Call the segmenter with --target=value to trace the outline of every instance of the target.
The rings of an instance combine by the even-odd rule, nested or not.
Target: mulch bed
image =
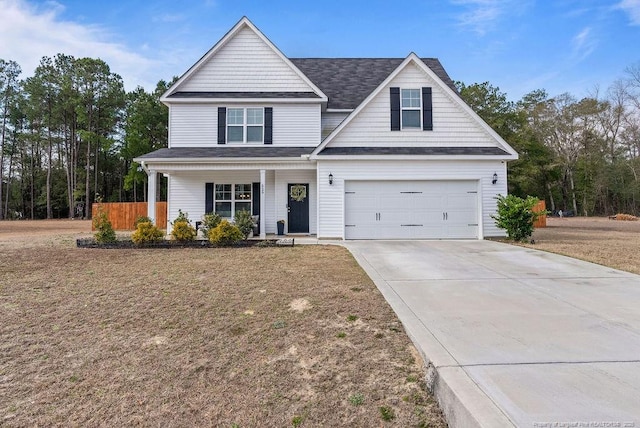
[[[93,238],[81,238],[76,240],[76,244],[78,248],[91,248],[114,249],[151,248],[167,249],[174,248],[220,248],[221,246],[214,244],[207,240],[180,241],[170,240],[165,240],[140,244],[135,244],[133,241],[125,239],[119,240],[113,243],[99,243]],[[267,240],[243,240],[229,247],[237,248],[248,247],[265,247],[288,246],[293,246],[293,241],[285,245],[281,245],[278,240],[272,239]]]

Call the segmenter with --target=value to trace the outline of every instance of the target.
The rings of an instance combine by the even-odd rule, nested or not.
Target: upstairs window
[[[227,141],[230,143],[264,143],[264,108],[228,108],[226,113],[227,125]]]
[[[390,87],[390,130],[395,131],[419,129],[426,131],[433,131],[433,95],[431,87],[424,87],[417,89],[402,89],[398,87]]]
[[[420,89],[401,89],[401,129],[408,129],[413,128],[417,129],[421,128],[421,102]]]

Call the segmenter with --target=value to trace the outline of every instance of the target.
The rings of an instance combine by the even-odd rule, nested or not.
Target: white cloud
[[[525,9],[529,7],[529,1],[519,0],[450,0],[453,5],[464,7],[465,11],[458,15],[457,19],[460,26],[470,29],[481,36],[494,29],[497,23],[505,14],[517,15],[521,14]]]
[[[623,0],[616,6],[624,11],[628,14],[631,21],[632,25],[640,25],[640,0]]]
[[[44,55],[52,57],[59,52],[77,57],[89,57],[102,59],[109,64],[112,71],[122,76],[128,91],[139,85],[151,90],[155,86],[157,79],[150,78],[154,71],[157,72],[158,62],[134,52],[124,45],[110,41],[111,34],[108,29],[95,25],[87,25],[61,20],[60,14],[65,8],[57,2],[48,2],[41,6],[35,6],[24,0],[0,0],[0,10],[2,10],[2,25],[0,25],[0,58],[17,61],[23,69],[23,77],[31,75]]]
[[[586,58],[594,51],[597,44],[596,39],[592,35],[592,31],[590,27],[586,27],[572,38],[572,60],[580,61]]]

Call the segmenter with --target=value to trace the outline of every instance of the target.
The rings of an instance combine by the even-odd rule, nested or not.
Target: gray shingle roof
[[[319,95],[313,92],[175,92],[168,96],[171,98],[319,98]]]
[[[467,155],[499,156],[506,155],[510,154],[499,147],[475,147],[473,146],[467,147],[391,147],[328,147],[323,149],[319,154],[321,156],[338,156],[349,155],[353,156],[372,155]]]
[[[300,156],[311,153],[316,147],[288,147],[267,145],[261,146],[227,145],[218,145],[213,147],[193,147],[163,148],[147,154],[138,157],[135,159],[171,160],[189,158],[249,158],[253,157],[260,158],[300,158]]]
[[[376,88],[403,62],[405,58],[291,58],[290,60],[317,86],[328,96],[328,108],[341,109],[354,109]],[[423,62],[446,84],[457,93],[455,86],[437,58],[422,58]]]

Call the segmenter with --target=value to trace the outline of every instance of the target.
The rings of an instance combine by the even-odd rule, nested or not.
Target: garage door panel
[[[346,181],[345,186],[345,239],[436,239],[459,238],[478,238],[478,220],[477,181]]]
[[[463,210],[473,208],[476,206],[475,202],[477,199],[477,194],[465,193],[462,194],[458,193],[454,193],[447,195],[447,210]]]
[[[442,195],[437,195],[425,193],[421,193],[414,196],[414,208],[421,210],[428,210],[443,211],[446,204],[446,198]]]

